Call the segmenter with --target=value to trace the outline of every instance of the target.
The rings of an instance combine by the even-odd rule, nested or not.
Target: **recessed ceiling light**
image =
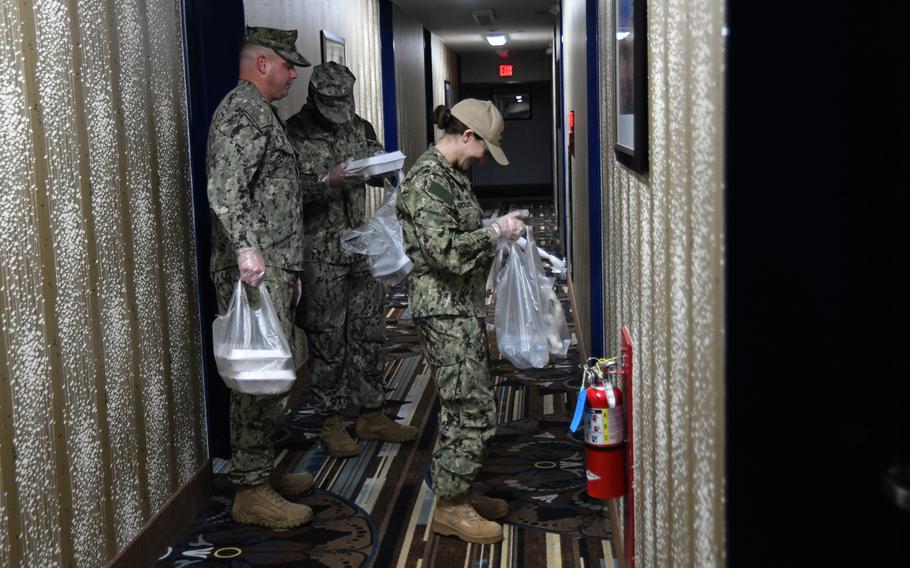
[[[486,39],[491,46],[503,46],[506,42],[506,36],[503,34],[491,34],[486,36]]]

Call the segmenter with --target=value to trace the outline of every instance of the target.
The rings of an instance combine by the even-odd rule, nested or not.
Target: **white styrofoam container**
[[[244,393],[257,395],[280,394],[287,392],[293,386],[296,376],[293,371],[285,369],[269,369],[267,370],[240,372],[236,373],[232,376],[221,376],[226,385],[233,390]]]
[[[394,151],[351,162],[345,169],[345,173],[362,173],[369,177],[386,173],[397,171],[403,167],[405,159],[405,155],[399,151]]]
[[[233,349],[225,353],[215,353],[219,373],[228,387],[239,392],[258,395],[283,393],[288,391],[296,379],[289,352],[279,349]]]

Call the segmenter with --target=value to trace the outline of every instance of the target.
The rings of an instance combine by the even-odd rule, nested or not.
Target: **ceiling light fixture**
[[[506,36],[503,34],[491,34],[486,36],[487,42],[492,46],[500,46],[505,45],[506,41]]]

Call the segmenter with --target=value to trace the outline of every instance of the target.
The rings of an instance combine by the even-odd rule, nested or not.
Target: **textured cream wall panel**
[[[0,164],[4,186],[0,194],[0,285],[2,289],[2,320],[5,348],[5,373],[0,413],[3,423],[3,480],[7,514],[17,512],[16,518],[5,518],[4,544],[12,563],[20,562],[28,566],[59,566],[60,508],[55,496],[57,486],[53,468],[46,467],[53,440],[53,423],[47,411],[52,405],[52,390],[48,380],[50,365],[41,261],[36,196],[38,184],[35,174],[38,159],[32,147],[36,117],[29,111],[29,103],[35,103],[34,82],[27,81],[27,65],[36,61],[34,46],[22,40],[24,31],[34,38],[33,13],[19,13],[19,7],[29,11],[29,6],[5,4],[2,23],[3,58],[2,139]]]
[[[590,346],[591,315],[590,264],[597,261],[590,258],[589,231],[589,211],[587,125],[588,116],[587,107],[585,0],[565,0],[562,4],[564,32],[563,56],[565,97],[564,124],[568,124],[569,111],[575,111],[575,155],[569,157],[571,172],[571,185],[568,189],[571,206],[571,221],[568,245],[576,304],[578,308],[578,322],[586,353],[601,355],[599,346]],[[590,148],[593,153],[599,150]]]
[[[112,2],[105,0],[42,0],[30,3],[5,3],[0,22],[0,53],[2,57],[0,163],[5,185],[0,195],[0,343],[3,353],[0,365],[0,564],[14,566],[100,566],[125,544],[206,458],[200,370],[191,202],[187,166],[186,113],[178,3]]]
[[[118,135],[117,114],[120,101],[115,98],[114,77],[121,72],[113,57],[118,48],[110,23],[114,17],[104,0],[79,0],[78,17],[82,23],[83,65],[81,72],[88,138],[88,171],[92,192],[89,206],[94,223],[98,278],[97,290],[101,322],[102,362],[104,373],[103,386],[106,404],[98,407],[106,413],[109,453],[106,467],[108,478],[115,551],[142,527],[143,517],[140,506],[138,452],[134,421],[134,404],[131,386],[136,379],[133,364],[132,335],[127,298],[128,251],[122,233],[124,203],[119,189],[124,182],[119,166],[121,150]]]
[[[628,324],[636,342],[635,457],[637,467],[635,511],[638,564],[645,566],[724,566],[723,447],[724,442],[723,389],[723,175],[722,2],[673,0],[648,3],[649,172],[645,178],[634,174],[616,162],[611,150],[603,164],[603,217],[605,221],[605,270],[606,343],[617,347],[619,325]],[[606,148],[613,148],[613,43],[606,32],[600,42],[603,137]],[[600,30],[613,30],[612,2],[599,1]]]
[[[163,264],[158,245],[156,194],[157,180],[155,149],[150,141],[147,77],[145,73],[145,43],[147,30],[142,7],[137,0],[121,0],[117,5],[117,25],[119,49],[120,81],[120,100],[122,109],[125,144],[126,180],[122,186],[128,214],[126,221],[132,247],[129,251],[133,264],[131,277],[132,293],[128,287],[127,293],[132,296],[136,329],[134,338],[140,381],[134,388],[139,410],[143,413],[137,435],[141,436],[144,428],[145,440],[140,439],[140,465],[144,470],[150,510],[157,510],[169,495],[168,464],[167,450],[171,447],[167,434],[167,397],[165,391],[166,370],[164,366],[163,336],[159,270]]]
[[[394,4],[393,29],[398,123],[399,148],[406,156],[405,171],[407,171],[427,148],[427,120],[425,78],[423,25]]]
[[[201,376],[198,346],[199,324],[196,304],[195,241],[192,230],[193,224],[187,141],[185,131],[187,122],[181,44],[179,4],[151,2],[146,4],[149,26],[149,51],[156,55],[150,59],[149,79],[152,107],[152,133],[157,145],[157,171],[163,258],[167,259],[161,267],[166,305],[164,323],[168,340],[165,358],[169,371],[173,419],[168,423],[174,430],[172,443],[177,454],[176,465],[177,485],[187,482],[207,456],[205,445],[198,442],[206,439],[201,418],[205,415],[204,400],[192,379]]]
[[[384,128],[381,91],[381,59],[378,0],[335,0],[328,2],[321,0],[244,0],[246,25],[298,30],[297,49],[314,65],[321,63],[320,29],[345,37],[345,56],[347,65],[356,78],[354,89],[356,112],[373,125],[379,141],[384,143]],[[285,119],[298,112],[307,100],[308,84],[312,68],[298,68],[299,75],[287,97],[274,103],[280,114]],[[375,210],[381,200],[381,190],[371,188],[366,198],[369,211]]]
[[[98,395],[95,382],[100,370],[95,358],[92,331],[99,325],[90,292],[94,282],[90,275],[89,246],[83,202],[83,181],[80,168],[79,118],[75,90],[60,86],[69,84],[75,62],[68,7],[64,1],[46,1],[33,3],[38,57],[39,97],[41,108],[55,110],[43,113],[43,127],[47,156],[47,175],[45,183],[51,223],[56,291],[54,309],[57,322],[63,401],[65,432],[73,511],[72,525],[73,556],[101,560],[105,557],[105,537],[102,511],[104,480],[99,416],[95,410]]]

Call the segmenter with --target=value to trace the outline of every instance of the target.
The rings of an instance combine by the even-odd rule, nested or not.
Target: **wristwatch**
[[[501,226],[497,223],[499,222],[493,222],[490,226],[494,236],[498,239],[501,235]]]

